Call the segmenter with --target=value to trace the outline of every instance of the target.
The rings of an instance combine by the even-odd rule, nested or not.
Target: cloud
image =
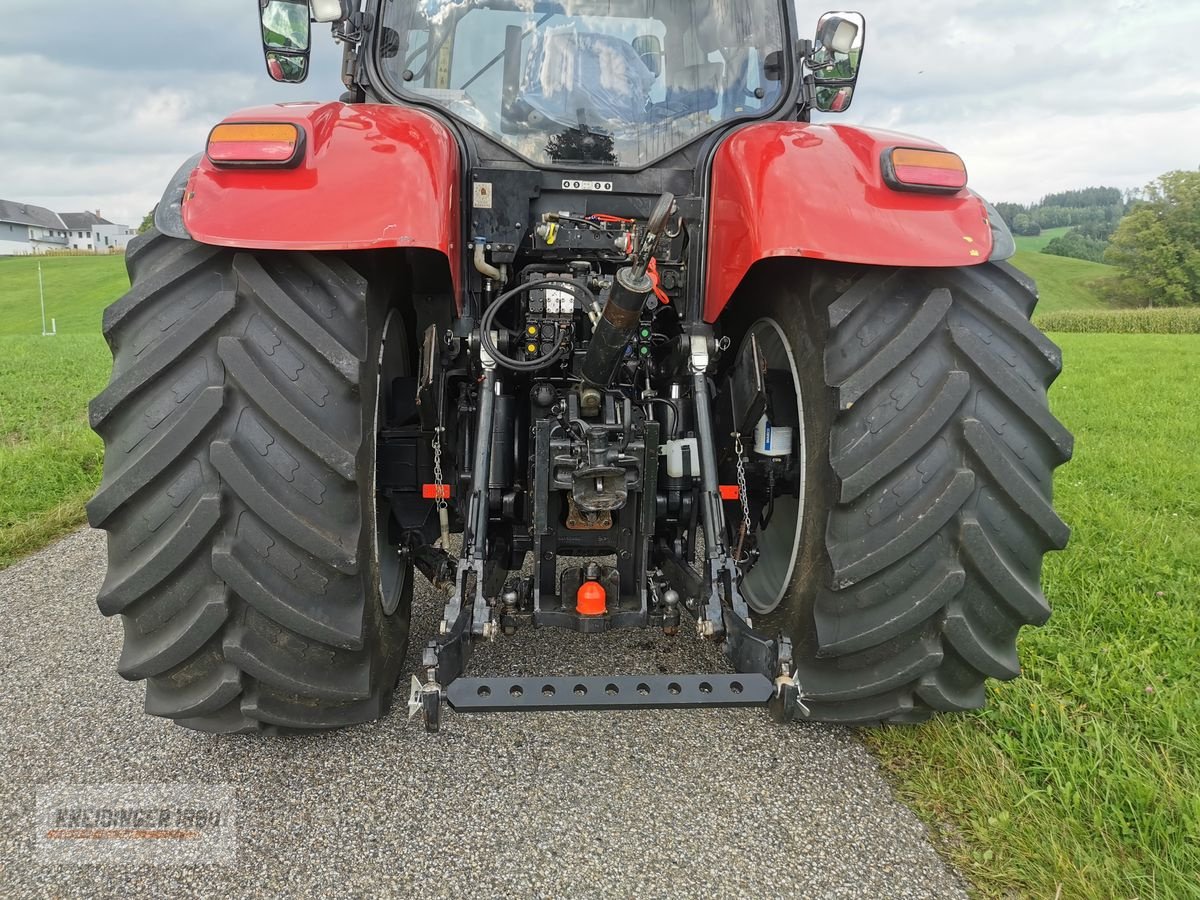
[[[1137,187],[1169,169],[1195,167],[1200,161],[1200,80],[1192,47],[1200,45],[1200,5],[1162,0],[1007,0],[928,0],[920,4],[861,0],[869,24],[863,72],[853,109],[839,121],[877,125],[938,140],[965,156],[975,187],[993,199],[1030,201],[1052,191],[1095,184]],[[208,131],[220,119],[239,108],[277,101],[336,98],[340,93],[340,52],[320,26],[315,27],[313,75],[305,86],[287,86],[271,83],[264,70],[251,0],[47,4],[42,0],[6,0],[0,43],[0,197],[45,205],[63,212],[98,208],[112,220],[138,224],[182,161],[200,149]],[[821,8],[804,3],[798,13],[802,34],[813,33]]]
[[[0,35],[0,197],[43,205],[58,211],[100,210],[110,220],[136,225],[158,201],[166,184],[182,162],[202,148],[208,131],[226,115],[245,107],[274,102],[339,96],[340,51],[316,26],[313,75],[304,86],[277,85],[268,78],[262,59],[253,5],[247,0],[207,0],[203,3],[165,3],[160,0],[128,0],[120,4],[70,4],[60,11],[34,0],[5,0],[5,28]]]
[[[966,159],[974,187],[993,199],[1029,202],[1056,190],[1103,184],[1136,188],[1169,169],[1195,167],[1200,160],[1200,81],[1191,48],[1200,42],[1200,5],[1150,0],[1058,0],[1054,5],[1026,0],[1002,3],[980,0],[928,0],[918,6],[878,0],[859,4],[869,22],[862,74],[852,111],[842,119],[920,134],[944,143]]]

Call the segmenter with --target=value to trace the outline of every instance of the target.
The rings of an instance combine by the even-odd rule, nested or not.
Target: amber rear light
[[[209,137],[207,151],[208,158],[215,166],[230,167],[263,167],[290,168],[298,165],[303,156],[304,132],[297,125],[286,123],[225,123],[214,128]]]
[[[961,158],[953,152],[910,148],[893,148],[884,153],[882,164],[884,180],[891,187],[898,190],[944,193],[955,193],[966,187],[968,179],[966,167]]]

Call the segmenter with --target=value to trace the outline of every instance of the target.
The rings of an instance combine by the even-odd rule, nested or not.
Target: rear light
[[[298,165],[304,154],[304,131],[296,125],[288,123],[225,123],[214,128],[209,137],[207,152],[208,158],[214,165],[224,167],[262,167],[291,168]]]
[[[882,163],[884,181],[891,187],[898,190],[944,193],[954,193],[966,187],[968,178],[965,165],[958,155],[948,151],[907,148],[892,148],[884,153]]]

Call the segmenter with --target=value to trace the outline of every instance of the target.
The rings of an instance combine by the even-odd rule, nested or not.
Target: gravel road
[[[0,574],[4,637],[0,663],[0,896],[137,896],[688,897],[965,897],[963,882],[938,859],[917,819],[894,799],[873,760],[847,730],[803,724],[780,729],[758,710],[446,715],[441,736],[407,725],[399,709],[385,722],[314,737],[261,739],[203,736],[142,715],[142,686],[123,682],[115,673],[122,627],[100,616],[93,602],[104,568],[103,535],[83,530]],[[189,867],[74,866],[41,862],[34,843],[35,790],[40,783],[120,783],[232,784],[238,800],[238,852],[232,865]],[[703,671],[721,666],[716,652],[694,640],[642,633],[585,638],[570,634],[528,631],[477,651],[471,674]],[[419,596],[414,622],[414,650],[432,634],[436,602],[428,592]]]

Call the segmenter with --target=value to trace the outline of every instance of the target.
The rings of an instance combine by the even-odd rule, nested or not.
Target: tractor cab
[[[411,102],[433,105],[537,166],[570,163],[641,169],[731,120],[771,115],[784,101],[785,23],[776,0],[751,0],[743,3],[636,0],[624,2],[530,3],[496,0],[438,4],[409,0],[384,6],[376,55],[380,75],[389,89]]]

